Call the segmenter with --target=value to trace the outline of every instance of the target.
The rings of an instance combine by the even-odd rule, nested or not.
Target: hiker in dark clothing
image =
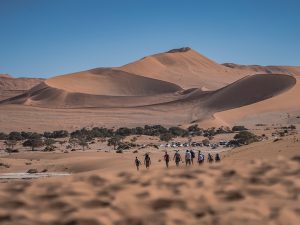
[[[174,155],[173,159],[175,162],[177,167],[178,167],[181,160],[181,157],[178,151],[176,151]]]
[[[148,152],[145,156],[144,163],[147,169],[149,169],[149,168],[151,164],[151,160],[149,155]]]
[[[139,171],[139,167],[141,164],[140,159],[139,161],[138,157],[135,158],[135,163],[137,170],[138,171]]]
[[[209,153],[208,154],[208,162],[211,163],[215,160],[214,159],[213,156]]]
[[[220,162],[221,160],[220,154],[218,153],[216,153],[215,160],[215,162]]]
[[[170,156],[169,155],[166,150],[164,157],[164,158],[166,165],[167,169],[169,166]]]
[[[190,150],[191,156],[191,163],[192,165],[195,157],[195,152],[192,150]]]

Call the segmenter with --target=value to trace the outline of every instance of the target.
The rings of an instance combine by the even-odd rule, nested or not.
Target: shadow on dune
[[[126,88],[130,90],[123,91],[124,96],[104,95],[72,92],[50,86],[45,82],[33,88],[24,94],[9,99],[1,102],[0,104],[20,104],[48,108],[64,108],[68,109],[75,108],[115,108],[156,107],[160,108],[169,107],[180,107],[184,105],[187,111],[196,107],[203,111],[212,112],[210,113],[236,108],[262,101],[280,94],[296,85],[296,80],[293,76],[278,74],[264,74],[248,76],[241,79],[233,83],[215,91],[203,91],[196,88],[185,90],[176,85],[171,83],[129,74],[126,73],[127,78],[121,78],[124,79],[138,77],[133,83],[127,82],[122,89]],[[106,76],[111,76],[112,71],[101,70],[91,71],[98,74],[104,71],[109,74],[101,77],[100,84]],[[114,88],[110,87],[106,87],[105,91],[111,94]],[[114,82],[121,75],[115,75],[109,82]],[[116,87],[123,86],[119,82]],[[51,82],[52,85],[59,81]],[[64,83],[68,80],[64,77]],[[61,87],[68,84],[60,84]],[[130,95],[125,94],[130,92]],[[92,78],[97,80],[99,78]],[[86,84],[80,83],[84,86]]]

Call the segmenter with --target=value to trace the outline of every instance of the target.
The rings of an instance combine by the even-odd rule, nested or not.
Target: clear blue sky
[[[183,46],[188,46],[220,63],[227,62],[233,62],[243,64],[281,65],[300,65],[300,0],[294,0],[159,0],[0,0],[0,73],[7,73],[18,76],[46,77],[98,67],[113,66],[119,66],[151,54]]]

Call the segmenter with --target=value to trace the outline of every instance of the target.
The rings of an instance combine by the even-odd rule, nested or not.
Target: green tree
[[[78,138],[78,143],[82,148],[83,151],[85,151],[85,147],[88,147],[88,142],[86,138],[82,137],[83,138]]]
[[[46,146],[45,150],[48,151],[53,151],[54,149],[54,144],[57,142],[55,140],[51,138],[48,138],[44,140],[44,143]]]
[[[168,142],[172,140],[173,139],[173,135],[170,133],[165,133],[160,135],[160,140],[163,141]]]
[[[33,151],[38,147],[42,147],[44,144],[43,140],[41,139],[41,135],[37,133],[32,133],[29,138],[29,139],[24,142],[23,145],[25,147],[31,147],[32,151]]]
[[[75,149],[78,143],[78,140],[75,138],[70,138],[68,142],[73,149]]]
[[[258,141],[258,137],[254,134],[248,131],[242,131],[240,132],[234,136],[234,139],[239,142],[237,143],[244,144],[248,144]]]
[[[122,137],[118,135],[117,135],[113,137],[112,137],[109,139],[108,139],[107,143],[108,141],[108,146],[114,146],[114,150],[116,150],[116,145],[117,147],[120,143],[122,139]]]

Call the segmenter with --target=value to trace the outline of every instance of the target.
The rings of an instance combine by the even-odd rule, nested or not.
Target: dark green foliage
[[[8,139],[8,135],[2,132],[0,132],[0,140],[7,140]]]
[[[57,130],[59,131],[48,132],[44,132],[43,136],[46,138],[55,138],[53,139],[60,138],[65,138],[69,136],[69,135],[68,131],[64,130]]]
[[[17,143],[17,141],[15,140],[7,140],[3,143],[5,144],[7,148],[6,147],[6,151],[10,153],[15,152],[15,149],[14,148]]]
[[[239,142],[237,143],[244,144],[248,144],[258,141],[258,137],[254,134],[248,131],[242,131],[240,132],[234,136],[234,139]]]
[[[20,134],[22,133],[14,131],[10,133],[9,132],[8,138],[9,140],[13,140],[18,141],[24,140],[24,137]]]
[[[83,137],[79,138],[78,139],[78,145],[80,145],[81,146],[83,151],[85,150],[85,147],[88,147],[88,143],[87,139],[86,139]]]
[[[189,134],[197,136],[201,136],[203,133],[203,129],[199,128],[197,124],[193,125],[192,125],[189,127],[188,127],[187,131],[188,129]]]
[[[91,131],[92,135],[91,136],[95,137],[93,138],[99,137],[103,138],[108,137],[112,137],[114,135],[114,131],[113,129],[109,129],[100,127],[101,128],[97,127],[94,127]]]
[[[112,137],[109,139],[108,139],[107,143],[108,141],[108,146],[114,146],[115,151],[116,150],[116,146],[120,144],[122,137],[118,135],[117,135],[113,137]]]
[[[32,133],[32,134],[23,144],[24,147],[31,147],[32,151],[34,151],[36,147],[42,147],[44,144],[43,140],[41,139],[41,135],[36,133]]]
[[[51,147],[56,143],[54,139],[50,138],[48,138],[44,140],[44,144],[48,147],[50,148]]]
[[[30,135],[31,137],[33,133],[31,132],[26,132],[22,131],[21,134],[24,139],[29,139],[30,137]]]
[[[171,133],[165,133],[160,135],[160,140],[163,141],[168,142],[172,140],[173,136]]]
[[[129,149],[133,147],[137,147],[138,145],[133,143],[127,142],[119,142],[118,145],[117,150],[124,150]]]
[[[249,130],[243,126],[233,126],[232,129],[233,132],[240,131],[242,131]]]
[[[117,135],[124,136],[128,136],[132,134],[133,134],[132,129],[130,129],[126,127],[122,127],[118,129],[117,129],[115,133]]]
[[[189,135],[188,131],[179,127],[172,127],[170,128],[169,129],[169,133],[173,135],[174,136],[187,137]]]

